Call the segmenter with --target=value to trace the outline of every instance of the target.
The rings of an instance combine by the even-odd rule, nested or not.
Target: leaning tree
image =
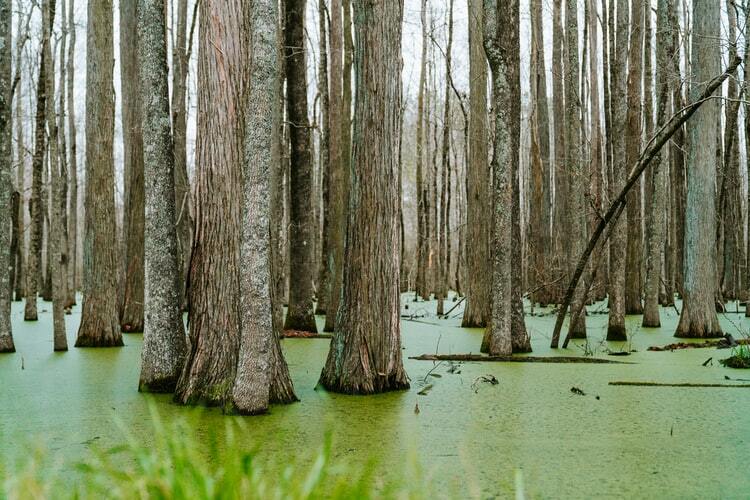
[[[402,364],[400,325],[400,234],[398,170],[398,149],[401,97],[401,41],[403,0],[354,0],[354,15],[356,40],[354,54],[356,92],[351,167],[351,180],[343,274],[343,289],[334,333],[327,360],[320,379],[322,385],[331,391],[354,394],[368,394],[409,388],[408,378]]]

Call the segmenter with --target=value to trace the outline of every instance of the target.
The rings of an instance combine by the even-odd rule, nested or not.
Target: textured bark
[[[321,261],[318,273],[315,314],[326,314],[327,303],[330,295],[330,269],[327,262],[331,259],[330,216],[330,182],[331,162],[330,139],[330,100],[328,74],[327,26],[327,12],[325,0],[318,0],[319,29],[318,91],[320,96],[321,118],[321,125],[319,131],[319,162],[320,166],[322,199],[323,205],[320,224],[322,231],[320,246]]]
[[[520,256],[512,250],[512,245],[521,246],[514,236],[520,235],[520,228],[515,228],[518,199],[514,192],[517,188],[518,176],[514,171],[519,160],[520,124],[520,61],[518,57],[519,49],[519,5],[517,0],[499,3],[495,0],[484,0],[484,46],[492,73],[495,128],[492,163],[494,196],[493,221],[492,323],[488,327],[483,341],[490,355],[508,355],[514,352],[527,352],[531,350],[525,328],[521,328],[523,316],[514,320],[513,315],[518,313],[514,301],[518,298],[513,290],[513,285],[520,285],[520,280],[513,278],[513,266],[520,267],[520,262],[513,260]]]
[[[332,391],[355,394],[367,394],[409,388],[408,378],[402,364],[400,329],[399,259],[400,255],[397,146],[401,95],[401,33],[403,6],[402,0],[354,0],[354,11],[356,39],[355,53],[356,97],[354,118],[352,171],[343,277],[344,286],[335,330],[327,360],[320,379],[322,385]]]
[[[13,157],[11,143],[12,126],[11,99],[12,78],[11,71],[11,24],[12,18],[10,0],[0,0],[0,227],[5,228],[0,233],[0,353],[15,351],[12,333],[10,314],[11,307],[10,258],[10,235],[9,227],[11,223],[11,166]]]
[[[67,38],[69,27],[66,16],[67,12],[66,0],[61,0],[59,6],[61,31],[59,51],[59,61],[60,71],[59,76],[58,113],[56,118],[58,131],[59,171],[59,182],[57,190],[56,210],[59,210],[59,231],[56,243],[59,261],[59,289],[60,299],[63,309],[69,308],[75,301],[71,302],[68,287],[68,271],[69,263],[67,202],[68,194],[68,167],[66,127],[67,123],[67,114],[65,88],[68,77],[66,55]]]
[[[46,107],[46,120],[49,137],[49,161],[50,167],[49,176],[51,196],[50,205],[50,220],[48,226],[48,245],[47,249],[48,275],[52,289],[53,329],[53,347],[55,351],[64,351],[68,349],[65,325],[64,310],[64,292],[62,282],[64,277],[62,243],[63,238],[62,217],[62,182],[60,170],[60,161],[58,153],[58,131],[57,120],[54,103],[55,89],[55,76],[53,71],[46,71],[45,76],[45,93],[49,98]],[[51,0],[43,4],[42,14],[44,26],[49,26],[49,34],[54,23],[56,2]],[[50,44],[46,44],[44,49],[49,51],[45,56],[48,61],[52,61]]]
[[[120,52],[122,107],[122,118],[125,186],[124,205],[124,221],[123,236],[125,240],[125,269],[124,292],[120,313],[120,323],[122,331],[130,333],[143,332],[144,302],[144,179],[143,163],[144,149],[142,126],[142,102],[139,88],[141,71],[139,66],[138,53],[139,40],[137,27],[138,9],[138,0],[120,2]]]
[[[642,129],[641,123],[642,119],[641,107],[643,64],[643,43],[644,39],[643,20],[644,4],[643,0],[634,0],[631,5],[630,44],[628,55],[627,106],[627,112],[625,134],[625,162],[626,168],[634,164],[640,153]],[[637,187],[628,194],[627,209],[627,237],[625,271],[625,314],[639,314],[643,313],[641,298],[642,231],[641,202],[641,189]]]
[[[14,217],[17,222],[15,227],[18,235],[16,249],[16,253],[11,255],[11,260],[14,264],[14,277],[13,281],[15,300],[20,302],[26,293],[26,231],[25,227],[26,171],[26,161],[27,157],[24,128],[24,119],[22,107],[22,100],[19,95],[15,100],[16,122],[16,135],[17,167],[16,187],[18,194],[18,206]],[[32,12],[31,8],[25,20],[25,27],[22,29],[22,16],[18,15],[17,34],[15,60],[20,61],[26,41],[29,39],[29,28]],[[16,64],[14,81],[20,84],[22,77],[22,64]],[[11,97],[13,93],[11,88]]]
[[[715,307],[716,276],[715,215],[715,197],[716,177],[715,158],[716,144],[719,139],[716,125],[720,110],[718,101],[714,100],[704,105],[689,124],[687,183],[687,201],[685,215],[685,241],[683,299],[683,306],[675,337],[716,337],[722,335]],[[707,81],[719,71],[720,51],[717,39],[720,33],[719,3],[714,0],[693,0],[693,23],[691,74],[691,93],[694,97],[702,91]]]
[[[254,414],[266,411],[271,402],[296,402],[286,362],[281,352],[279,337],[273,326],[270,290],[270,243],[269,176],[272,165],[279,157],[278,142],[273,140],[280,121],[278,94],[278,55],[276,47],[276,29],[277,4],[275,0],[256,0],[253,4],[252,18],[250,26],[253,37],[252,60],[246,111],[245,154],[243,165],[243,193],[240,286],[243,302],[237,372],[231,395],[232,410],[245,414]]]
[[[178,262],[174,176],[175,160],[170,120],[166,34],[166,23],[163,0],[139,0],[137,6],[138,65],[140,76],[138,101],[143,104],[142,124],[144,176],[150,181],[144,187],[145,218],[144,237],[144,265],[145,269],[144,298],[144,333],[139,390],[150,392],[173,392],[184,363],[187,350],[186,335],[182,318],[179,282],[181,275]]]
[[[74,85],[75,79],[74,75],[76,35],[75,12],[75,0],[68,0],[68,28],[70,36],[68,47],[67,70],[68,76],[66,90],[66,97],[68,105],[68,110],[67,114],[69,142],[68,161],[69,180],[68,201],[68,283],[67,288],[69,297],[67,303],[69,307],[76,303],[76,292],[79,288],[78,267],[78,189],[77,130],[75,114],[75,94]]]
[[[487,64],[483,47],[484,28],[482,0],[469,0],[469,79],[470,101],[469,140],[469,154],[466,177],[467,205],[466,256],[467,270],[465,288],[467,303],[462,322],[462,327],[486,327],[491,318],[491,273],[487,272],[486,267],[491,258],[491,197],[490,166],[488,160],[487,85]]]
[[[674,264],[674,271],[672,277],[672,285],[675,291],[681,292],[683,281],[685,206],[686,199],[685,172],[686,164],[685,153],[686,139],[685,128],[680,128],[675,135],[670,150],[670,180],[672,211],[673,215],[671,229],[673,234],[672,257]],[[673,45],[676,49],[675,57],[672,62],[672,82],[679,82],[683,79],[679,60],[683,57],[689,61],[688,52],[687,36],[681,37],[681,30],[673,30]],[[685,98],[682,91],[683,85],[675,83],[672,89],[673,107],[678,110],[685,105]],[[672,14],[675,21],[679,19],[681,7],[679,2],[676,2]],[[684,50],[685,54],[680,54]]]
[[[647,209],[647,229],[646,282],[645,290],[644,311],[642,323],[644,327],[660,327],[659,304],[659,293],[661,286],[662,267],[661,254],[666,238],[666,183],[669,166],[668,150],[663,150],[654,162],[651,171],[651,179],[646,179],[651,185],[650,203]],[[657,128],[661,128],[666,122],[670,107],[669,61],[675,55],[671,31],[676,28],[672,23],[672,0],[659,0],[657,7],[656,69],[657,73]]]
[[[611,67],[612,95],[612,121],[613,179],[612,192],[617,193],[623,188],[626,176],[625,134],[613,132],[625,130],[627,104],[623,97],[626,93],[626,82],[627,48],[625,42],[628,36],[628,0],[617,0],[617,41],[615,45],[613,63]],[[625,249],[627,242],[625,221],[617,220],[613,228],[610,240],[609,301],[607,340],[626,340],[625,313]]]
[[[290,123],[291,150],[289,248],[290,264],[289,304],[285,324],[285,329],[317,332],[313,307],[313,278],[316,268],[314,261],[313,245],[315,230],[312,200],[313,172],[312,149],[310,127],[307,111],[306,47],[304,35],[306,0],[286,0],[285,21],[286,25],[287,91],[288,118]]]
[[[416,275],[415,292],[417,297],[421,297],[425,300],[429,300],[429,292],[427,280],[428,245],[428,220],[427,207],[428,201],[424,147],[426,142],[425,125],[425,104],[428,38],[427,15],[427,0],[421,0],[420,14],[422,31],[422,46],[420,64],[420,71],[417,103],[416,148],[416,180],[417,202],[417,227],[416,260],[417,271]]]
[[[178,263],[181,273],[178,285],[182,306],[187,307],[186,285],[190,262],[190,255],[192,242],[193,214],[193,207],[187,171],[187,150],[186,146],[187,130],[186,95],[186,86],[193,35],[197,14],[197,9],[193,13],[189,37],[187,31],[187,0],[178,0],[175,45],[173,50],[172,77],[172,123],[174,143],[175,163],[174,175],[175,179],[175,199],[176,221],[178,240]]]
[[[111,0],[89,0],[87,16],[86,129],[85,235],[84,244],[84,268],[85,272],[82,314],[75,347],[123,346],[117,314],[117,280],[115,246],[115,228],[113,140],[114,129],[113,62],[113,13]]]
[[[580,86],[579,69],[577,3],[569,0],[566,4],[566,44],[567,58],[565,68],[565,102],[566,106],[565,151],[569,201],[568,206],[568,227],[570,232],[568,236],[568,276],[573,274],[575,263],[575,256],[582,255],[586,233],[587,222],[584,195],[587,188],[587,174],[584,170],[581,137],[581,100],[578,90]],[[585,310],[578,316],[571,319],[569,328],[572,338],[586,338]],[[586,301],[586,289],[582,284],[576,291],[571,307],[571,311],[578,310]]]
[[[746,175],[750,175],[750,161],[747,156],[750,151],[750,101],[745,100],[744,109],[744,124],[745,146],[746,170]],[[744,60],[743,64],[744,68],[743,83],[745,97],[750,96],[750,37],[745,36],[745,41]],[[750,297],[750,238],[747,238],[746,247],[745,291]],[[748,226],[748,231],[750,234],[750,188],[747,192],[746,209],[746,222]],[[746,307],[745,312],[745,317],[750,317],[750,307]]]
[[[240,257],[244,123],[245,88],[249,67],[245,1],[202,0],[200,7],[198,70],[198,140],[196,154],[195,201],[195,230],[189,276],[188,296],[189,302],[190,346],[184,369],[176,387],[175,400],[182,404],[226,405],[234,382],[240,338],[241,319],[240,270],[243,266]]]
[[[32,188],[29,208],[31,217],[30,226],[30,237],[24,321],[34,321],[38,320],[37,301],[37,295],[39,291],[42,261],[43,212],[44,204],[42,199],[43,195],[42,177],[44,169],[47,144],[45,122],[47,101],[46,86],[46,74],[50,49],[49,23],[42,22],[42,37],[36,96],[34,151],[32,161]]]
[[[351,0],[332,0],[331,15],[331,67],[330,92],[335,98],[330,101],[330,121],[331,125],[329,143],[330,148],[331,174],[329,180],[329,197],[333,203],[330,215],[331,234],[330,291],[324,328],[326,332],[334,332],[343,283],[344,242],[346,230],[349,187],[351,124],[351,77],[353,45],[351,35]]]
[[[568,226],[568,187],[566,158],[565,95],[563,82],[564,78],[563,56],[566,42],[561,20],[562,12],[562,0],[553,0],[553,46],[552,57],[553,101],[554,129],[554,212],[552,225],[554,252],[552,263],[556,277],[562,282],[566,280],[568,263],[567,246],[569,233]],[[554,300],[557,304],[561,299],[563,291],[562,286],[557,286],[554,291]]]

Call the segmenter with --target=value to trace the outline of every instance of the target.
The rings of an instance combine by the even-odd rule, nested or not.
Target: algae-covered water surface
[[[441,496],[507,497],[522,480],[526,494],[533,497],[590,497],[613,496],[673,498],[704,497],[747,497],[750,491],[750,389],[609,386],[610,381],[729,383],[725,378],[750,378],[750,373],[719,366],[718,360],[729,356],[728,350],[697,349],[648,353],[647,346],[671,343],[678,313],[673,309],[662,309],[662,329],[640,329],[640,317],[629,317],[630,344],[604,343],[607,315],[593,313],[587,318],[589,341],[555,351],[548,348],[555,316],[538,309],[526,318],[535,355],[592,356],[631,362],[627,364],[475,363],[450,364],[407,359],[423,353],[478,353],[482,331],[460,328],[461,305],[445,320],[434,317],[435,302],[410,303],[406,313],[425,317],[402,321],[404,363],[412,383],[410,391],[373,396],[341,396],[315,387],[330,342],[323,339],[286,339],[282,343],[300,403],[274,407],[268,416],[245,417],[242,439],[272,471],[307,459],[330,434],[334,459],[353,464],[374,464],[378,476],[421,477]],[[165,421],[185,417],[199,440],[224,431],[226,418],[218,409],[196,410],[174,405],[169,396],[149,396],[137,392],[142,335],[126,335],[124,348],[52,351],[51,306],[42,302],[39,322],[24,322],[22,303],[13,303],[12,319],[17,353],[0,356],[0,437],[4,461],[16,460],[38,445],[60,459],[64,472],[92,450],[124,441],[123,429],[147,443],[151,429],[151,402]],[[750,326],[742,314],[721,315],[722,326],[737,337]],[[80,314],[78,307],[67,318],[69,345],[73,345]],[[607,357],[607,350],[636,350],[628,357]],[[488,374],[498,379],[497,385],[480,379]],[[570,392],[573,387],[583,390],[584,396]],[[212,459],[221,461],[220,448]],[[590,311],[604,308],[598,303]]]

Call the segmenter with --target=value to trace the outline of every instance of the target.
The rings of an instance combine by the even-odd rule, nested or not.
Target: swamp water
[[[273,407],[269,415],[243,418],[246,430],[241,438],[268,468],[280,470],[288,463],[304,464],[331,434],[333,461],[356,465],[376,464],[378,476],[426,481],[439,496],[510,497],[520,479],[528,497],[747,498],[750,494],[750,389],[608,386],[614,380],[667,382],[728,383],[723,377],[750,378],[750,373],[719,366],[718,360],[729,356],[729,350],[695,349],[666,352],[646,352],[647,346],[671,343],[678,316],[674,309],[661,309],[662,329],[641,329],[639,315],[627,318],[632,345],[604,342],[607,314],[588,315],[589,349],[597,356],[634,364],[461,363],[451,374],[451,364],[407,359],[423,353],[478,353],[482,330],[460,328],[460,305],[446,321],[435,317],[435,302],[410,302],[402,313],[428,316],[402,322],[404,363],[412,384],[410,391],[365,397],[335,395],[315,388],[330,342],[322,339],[286,339],[282,343],[300,403]],[[40,302],[40,322],[24,322],[22,302],[13,302],[12,317],[17,353],[0,355],[0,457],[11,462],[39,445],[60,461],[64,472],[91,452],[125,441],[117,420],[135,437],[148,443],[151,426],[150,405],[153,401],[164,422],[185,418],[200,440],[225,429],[226,418],[217,409],[194,410],[172,404],[170,397],[137,393],[142,335],[126,334],[123,349],[73,349],[81,308],[66,317],[70,352],[52,352],[51,303]],[[580,341],[556,352],[548,347],[555,317],[551,315],[525,317],[536,356],[565,355],[582,356],[586,350]],[[750,327],[743,314],[720,315],[722,326],[737,338]],[[608,357],[605,350],[636,349],[628,357]],[[498,385],[475,381],[482,375],[496,376]],[[572,386],[584,390],[586,397],[571,393]],[[711,356],[714,364],[700,366]],[[417,394],[432,383],[425,396]],[[605,307],[596,303],[589,311]]]

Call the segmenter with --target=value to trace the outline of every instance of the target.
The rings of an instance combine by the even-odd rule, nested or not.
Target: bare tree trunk
[[[178,264],[174,171],[175,165],[174,149],[170,122],[167,53],[166,40],[166,23],[163,0],[138,0],[137,11],[138,65],[140,77],[138,100],[144,104],[144,111],[141,117],[144,143],[143,156],[144,175],[149,181],[144,187],[145,224],[144,229],[144,259],[145,273],[144,296],[144,342],[141,356],[140,391],[151,392],[173,392],[185,361],[187,342],[182,316],[179,283],[181,273]]]
[[[68,195],[68,166],[66,128],[66,106],[65,87],[68,76],[66,58],[66,50],[68,30],[67,19],[67,8],[65,0],[61,0],[60,7],[61,31],[59,55],[60,65],[58,104],[59,111],[57,116],[58,128],[59,174],[58,197],[56,209],[59,210],[59,237],[56,243],[58,247],[60,272],[60,300],[64,310],[72,305],[69,299],[68,282],[68,266],[69,266],[67,201]]]
[[[75,103],[74,76],[76,33],[75,17],[74,13],[75,5],[75,0],[69,0],[68,19],[68,28],[70,35],[70,41],[68,46],[67,71],[68,75],[66,92],[67,96],[68,107],[69,161],[68,159],[69,175],[68,217],[68,290],[69,296],[66,304],[71,307],[76,303],[76,292],[79,287],[78,270],[78,193],[77,130],[75,114]]]
[[[17,171],[16,184],[18,192],[18,210],[14,216],[17,221],[16,227],[18,238],[15,255],[11,255],[11,261],[15,262],[14,268],[15,272],[13,283],[15,290],[15,300],[20,302],[26,293],[26,231],[25,227],[26,173],[26,157],[27,159],[21,96],[17,95],[15,99],[16,121],[16,131]],[[21,58],[25,44],[29,39],[29,26],[33,9],[29,8],[24,27],[22,29],[22,17],[19,10],[17,29],[18,37],[16,41],[15,63],[15,75],[12,85],[20,85],[22,77],[22,67]],[[21,0],[19,0],[19,8],[21,4]]]
[[[491,222],[486,215],[491,208],[490,167],[488,162],[487,83],[487,64],[483,46],[484,28],[482,0],[469,0],[469,56],[470,62],[469,77],[470,99],[469,144],[469,155],[466,174],[467,204],[466,257],[467,269],[465,286],[467,303],[462,322],[462,327],[486,327],[490,321],[492,312],[491,303],[492,278],[486,267],[491,258]]]
[[[244,265],[241,259],[242,176],[244,129],[245,83],[249,73],[247,12],[246,3],[241,0],[224,1],[202,0],[200,6],[198,73],[198,119],[195,187],[196,219],[188,286],[190,338],[188,355],[175,392],[175,401],[181,404],[225,405],[229,400],[235,376],[241,331],[241,316],[240,271]]]
[[[622,132],[626,125],[627,104],[623,98],[626,94],[626,83],[627,47],[625,42],[628,36],[628,0],[617,0],[617,41],[615,45],[613,63],[611,67],[612,94],[612,119],[613,183],[611,191],[617,194],[624,186],[627,174],[627,167],[625,151],[625,138]],[[618,220],[613,227],[610,240],[609,308],[607,340],[627,340],[625,322],[625,249],[627,242],[625,221]]]
[[[354,118],[352,172],[343,278],[344,286],[333,341],[319,382],[331,391],[356,394],[367,394],[409,388],[409,383],[402,364],[400,329],[399,264],[400,249],[397,172],[397,149],[401,91],[401,33],[403,4],[401,0],[382,2],[354,0],[354,14],[357,45],[355,49],[356,100]],[[380,127],[368,130],[369,123],[380,123]]]
[[[321,127],[319,133],[321,184],[323,207],[321,215],[322,236],[320,246],[321,263],[319,268],[316,298],[316,309],[315,314],[326,314],[327,304],[330,297],[330,275],[328,263],[330,259],[331,246],[330,229],[330,186],[331,164],[330,135],[330,106],[328,72],[327,31],[327,12],[325,0],[318,0],[319,30],[319,52],[318,83],[321,111]]]
[[[113,71],[113,13],[111,0],[88,0],[87,26],[86,173],[84,262],[85,275],[82,314],[75,347],[123,346],[117,314],[117,282],[115,240],[114,174],[113,149],[114,120]]]
[[[12,84],[11,65],[12,16],[10,0],[0,0],[0,226],[7,229],[0,232],[0,290],[0,353],[7,352],[15,352],[10,316],[11,306],[11,284],[9,280],[10,260],[10,231],[7,230],[11,222],[11,166],[13,157],[11,143],[12,132],[11,93]]]
[[[306,50],[304,34],[306,0],[286,0],[286,20],[287,96],[291,143],[290,207],[289,242],[290,268],[289,304],[284,329],[317,332],[313,307],[313,279],[315,268],[313,250],[313,244],[315,231],[312,204],[313,163],[312,158],[310,126],[308,119],[307,106]]]
[[[666,195],[666,183],[669,165],[668,150],[663,150],[651,168],[651,179],[646,179],[651,185],[650,203],[647,209],[647,235],[646,280],[644,308],[642,327],[660,327],[659,300],[660,283],[662,274],[661,255],[666,237],[665,203]],[[670,77],[669,62],[675,54],[673,43],[672,30],[678,28],[672,24],[673,0],[659,0],[657,7],[657,19],[656,60],[658,101],[657,102],[657,128],[661,128],[666,122],[670,107]]]
[[[714,100],[706,103],[689,124],[687,183],[687,202],[685,216],[685,258],[684,263],[683,306],[675,337],[714,337],[722,335],[715,308],[716,274],[716,247],[714,243],[716,170],[715,165],[715,153],[718,136],[716,124],[719,113],[719,102]],[[713,0],[693,0],[693,34],[692,39],[691,90],[692,96],[697,96],[711,77],[719,72],[720,50],[717,39],[720,33],[720,22],[719,3]]]
[[[672,246],[674,267],[673,280],[674,290],[682,294],[683,277],[685,220],[684,216],[686,197],[685,173],[686,163],[685,155],[686,147],[685,128],[681,128],[676,133],[670,149],[671,165],[671,173],[670,186],[672,191],[673,219],[672,230],[674,234],[674,242]],[[682,80],[680,61],[682,56],[689,62],[688,40],[687,35],[681,38],[681,32],[676,28],[673,32],[673,42],[676,52],[673,62],[673,73],[672,80],[678,82]],[[685,100],[682,90],[683,86],[675,83],[672,89],[673,105],[674,109],[680,109],[684,106]],[[678,20],[680,15],[681,5],[677,2],[672,13],[675,25],[679,24]],[[684,50],[684,55],[679,53]]]
[[[124,203],[124,225],[123,236],[125,240],[125,276],[123,298],[120,313],[120,324],[123,332],[134,333],[143,331],[144,299],[144,192],[142,113],[142,99],[139,88],[140,82],[140,70],[138,58],[138,47],[139,43],[137,26],[138,10],[138,0],[120,1],[120,45],[122,109],[125,190]]]
[[[637,159],[640,153],[642,128],[641,123],[642,118],[641,107],[643,63],[643,15],[644,9],[643,0],[635,0],[631,6],[630,41],[628,67],[627,94],[626,142],[625,157],[626,166],[633,165]],[[641,297],[642,228],[641,207],[641,189],[637,187],[629,192],[627,203],[627,238],[625,272],[625,314],[639,314],[643,312]]]

